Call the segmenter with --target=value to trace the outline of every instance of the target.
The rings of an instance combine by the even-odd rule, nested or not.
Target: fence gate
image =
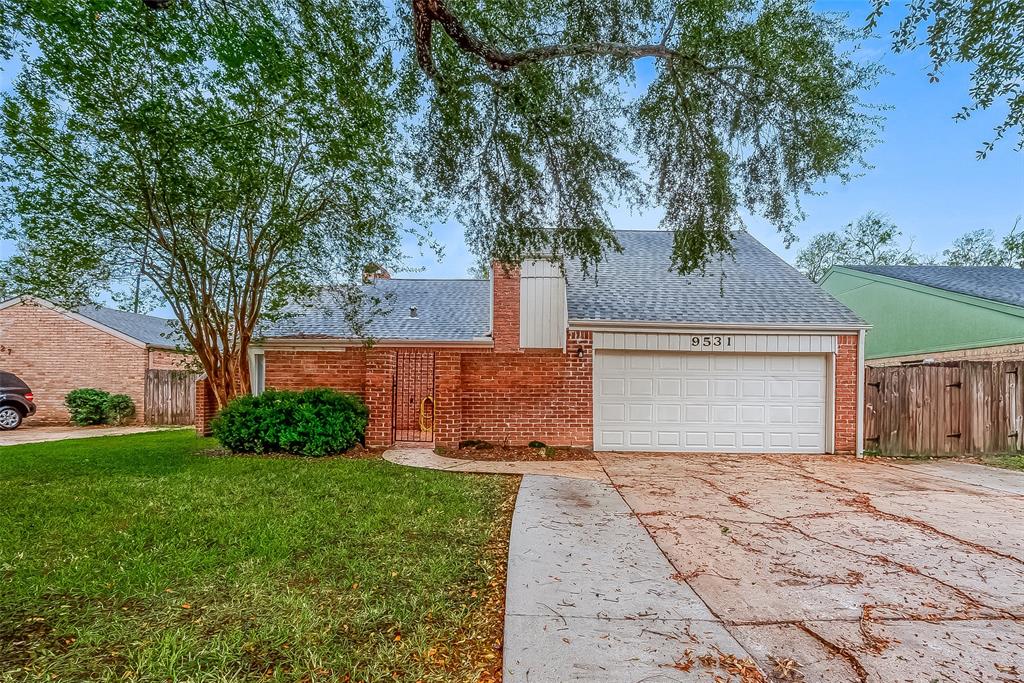
[[[198,374],[181,370],[160,370],[152,369],[147,371],[145,382],[145,423],[153,425],[191,425],[195,423],[195,386]]]
[[[433,352],[397,350],[396,353],[393,389],[393,440],[409,442],[432,442],[434,438],[435,405],[434,392],[434,366],[435,356]]]

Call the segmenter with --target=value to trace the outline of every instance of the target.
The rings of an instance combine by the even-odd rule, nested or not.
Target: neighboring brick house
[[[27,420],[26,424],[63,424],[69,420],[63,403],[65,395],[72,389],[89,387],[129,395],[136,404],[136,422],[142,422],[146,413],[145,392],[147,370],[181,370],[187,357],[175,349],[171,321],[152,316],[136,314],[103,307],[86,306],[70,311],[37,297],[23,296],[0,302],[0,369],[15,373],[31,387],[38,409],[35,416]]]
[[[822,280],[821,286],[871,324],[872,328],[866,339],[865,364],[875,367],[932,362],[981,361],[1024,361],[1024,270],[1010,267],[927,266],[838,266],[830,269]]]
[[[664,232],[623,231],[616,234],[624,251],[608,254],[594,278],[568,263],[565,276],[553,263],[532,260],[508,271],[495,264],[490,280],[377,280],[367,285],[368,293],[385,299],[390,313],[374,318],[366,332],[376,342],[369,347],[352,334],[330,296],[270,329],[253,354],[254,388],[298,389],[323,385],[357,393],[366,399],[371,415],[367,441],[371,446],[415,439],[449,447],[470,439],[521,445],[536,440],[555,445],[577,445],[617,451],[808,452],[858,452],[862,365],[859,353],[866,324],[745,232],[735,233],[735,254],[709,264],[706,273],[680,276],[671,271],[672,234]]]

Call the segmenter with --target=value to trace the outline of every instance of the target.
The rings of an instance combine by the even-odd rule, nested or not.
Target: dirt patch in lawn
[[[568,461],[591,460],[595,459],[592,450],[584,448],[555,447],[501,446],[482,443],[475,445],[464,445],[456,449],[447,449],[439,450],[438,454],[448,457],[467,460],[500,462],[505,461],[523,462],[528,461]]]

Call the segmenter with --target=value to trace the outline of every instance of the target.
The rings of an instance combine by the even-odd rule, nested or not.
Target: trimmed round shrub
[[[341,453],[363,440],[368,422],[369,411],[361,399],[356,396],[329,389],[310,389],[301,392],[269,390],[258,396],[243,396],[232,401],[210,422],[213,435],[225,447],[235,453],[257,453],[282,452],[316,457]]]
[[[112,424],[119,425],[124,424],[133,418],[136,410],[134,402],[128,395],[120,394],[114,394],[108,396],[105,406],[106,421]]]
[[[109,392],[91,388],[82,388],[69,391],[65,397],[64,403],[70,414],[70,421],[77,426],[85,426],[103,424],[107,419],[107,403],[110,397]]]

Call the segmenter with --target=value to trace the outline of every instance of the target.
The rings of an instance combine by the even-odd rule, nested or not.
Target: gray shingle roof
[[[466,341],[486,337],[490,331],[490,283],[485,280],[413,280],[394,279],[377,281],[362,288],[367,297],[367,311],[373,307],[368,302],[372,299],[378,300],[383,313],[371,317],[364,334],[376,339],[401,339],[431,341]],[[269,326],[263,333],[267,338],[352,338],[356,336],[346,319],[345,306],[338,294],[325,292],[319,300],[306,305],[292,305],[286,310],[288,317]],[[411,318],[409,308],[417,306],[417,317]]]
[[[177,330],[174,321],[153,316],[133,313],[104,307],[90,305],[80,307],[74,311],[80,315],[146,344],[152,346],[171,349],[176,348]]]
[[[843,266],[849,269],[888,277],[961,294],[985,299],[1015,306],[1024,307],[1024,271],[1013,267],[949,266],[921,265],[923,266]]]
[[[705,273],[680,276],[671,270],[672,233],[662,231],[619,231],[617,236],[624,250],[620,253],[610,253],[598,269],[596,283],[592,273],[585,278],[576,266],[569,266],[567,294],[569,319],[584,321],[627,321],[720,325],[785,326],[789,325],[862,326],[864,322],[849,309],[809,280],[743,230],[734,234],[735,258],[728,256],[709,263]]]

